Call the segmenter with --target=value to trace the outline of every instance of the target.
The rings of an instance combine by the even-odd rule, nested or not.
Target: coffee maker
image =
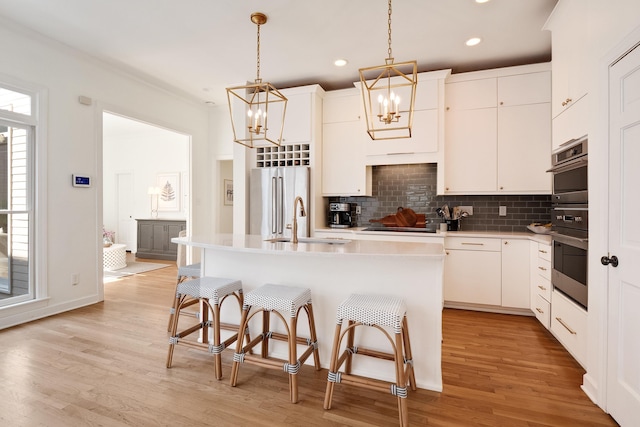
[[[355,204],[332,202],[329,205],[328,224],[330,228],[349,228],[355,225]]]

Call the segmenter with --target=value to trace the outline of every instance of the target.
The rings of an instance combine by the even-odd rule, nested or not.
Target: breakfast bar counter
[[[443,245],[436,243],[365,241],[337,239],[300,239],[299,243],[266,240],[256,235],[217,234],[209,236],[195,236],[171,239],[175,243],[202,249],[202,275],[241,279],[245,293],[267,283],[308,287],[311,291],[322,368],[328,368],[338,305],[352,293],[390,295],[405,299],[417,383],[418,387],[442,392],[441,353],[443,294],[443,274],[444,252]],[[389,380],[394,378],[395,372],[391,364],[369,358],[355,358],[353,372],[375,378]],[[389,344],[381,333],[367,328],[358,339],[370,347],[389,351]],[[221,308],[223,321],[232,322],[239,320],[238,308],[231,302]],[[300,336],[307,336],[306,322],[299,322]],[[284,357],[286,349],[274,347],[275,352],[281,351]],[[272,326],[277,330],[280,322],[272,321]]]

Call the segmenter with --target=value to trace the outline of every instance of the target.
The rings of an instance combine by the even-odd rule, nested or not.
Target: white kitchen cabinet
[[[432,72],[422,73],[418,75],[412,132],[412,137],[384,140],[371,140],[367,135],[368,141],[365,145],[366,161],[368,165],[438,162],[442,160],[439,154],[444,142],[444,119],[443,115],[444,109],[444,80],[450,73],[450,69]],[[363,114],[362,119],[364,128],[366,133],[366,125]]]
[[[550,194],[552,181],[546,171],[549,167],[551,150],[550,79],[549,64],[537,64],[533,66],[515,67],[454,75],[446,83],[445,153],[444,194]]]
[[[529,251],[529,241],[516,239],[502,239],[502,246],[501,256],[502,268],[502,295],[501,306],[508,307],[528,309],[530,306],[530,274]]]
[[[585,34],[584,26],[587,21],[587,4],[582,0],[560,0],[548,20],[545,29],[551,30],[553,59],[552,66],[553,77],[552,88],[552,101],[553,135],[552,149],[556,149],[562,144],[570,140],[578,138],[588,133],[589,118],[588,107],[586,100],[589,74],[586,70],[588,43],[584,42]]]
[[[551,245],[537,242],[530,242],[531,268],[531,309],[538,320],[542,323],[545,328],[549,329],[551,320],[551,297],[552,293],[551,276]]]
[[[554,335],[574,358],[584,367],[586,363],[587,337],[587,312],[558,291],[554,290],[552,293],[551,310],[551,331]]]
[[[552,38],[553,70],[552,99],[552,113],[554,118],[570,107],[580,99],[587,94],[589,73],[585,71],[588,45],[585,41],[585,24],[587,20],[587,3],[583,0],[560,0],[548,20],[545,29],[550,30]]]
[[[281,145],[286,145],[300,143],[309,143],[312,138],[312,103],[314,94],[308,91],[300,92],[295,87],[294,89],[281,91],[288,100],[285,115],[285,120],[282,135]],[[278,123],[278,128],[282,118],[283,110],[279,108],[269,109],[269,115],[268,119],[270,124]]]
[[[446,237],[445,242],[445,249],[446,253],[444,271],[444,298],[445,302],[478,304],[483,305],[501,306],[502,302],[501,269],[501,254],[500,239],[471,238],[459,237]]]
[[[360,93],[356,88],[325,93],[323,109],[322,192],[323,196],[370,196],[372,192],[372,169],[364,164],[365,146],[369,139],[360,119]]]

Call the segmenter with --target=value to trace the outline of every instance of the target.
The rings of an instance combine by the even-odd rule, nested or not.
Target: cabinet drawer
[[[534,279],[533,285],[535,289],[535,293],[543,298],[548,301],[551,301],[552,285],[550,280],[546,279],[540,275],[537,275]]]
[[[537,295],[535,300],[534,309],[534,313],[536,317],[542,324],[548,330],[550,326],[551,312],[551,307],[549,302],[540,295]]]
[[[539,275],[548,281],[552,280],[551,279],[551,262],[547,260],[539,258],[538,257],[537,270]]]
[[[556,290],[552,294],[551,330],[554,335],[581,365],[585,366],[586,359],[587,325],[587,313]]]
[[[550,261],[551,261],[551,246],[549,245],[538,243],[538,257],[545,260]]]
[[[501,252],[501,239],[481,238],[450,237],[449,237],[445,237],[445,249],[469,250],[480,251],[494,251]]]

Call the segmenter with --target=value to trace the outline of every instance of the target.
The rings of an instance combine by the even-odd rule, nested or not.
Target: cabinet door
[[[445,86],[445,103],[447,111],[458,110],[465,110],[489,108],[497,105],[497,78],[486,78],[482,79],[448,83]]]
[[[532,104],[547,103],[551,102],[551,71],[512,75],[498,78],[498,106],[511,106]]]
[[[500,306],[502,298],[501,291],[501,252],[460,250],[447,250],[444,269],[444,299],[448,302],[457,302]]]
[[[419,111],[414,111],[412,134],[411,138],[385,140],[372,140],[367,137],[368,141],[365,146],[366,150],[366,155],[384,155],[405,154],[438,152],[438,110],[421,110]]]
[[[497,108],[484,108],[471,110],[451,110],[446,112],[445,177],[445,192],[449,193],[490,192],[495,192],[497,185]]]
[[[510,240],[502,239],[502,306],[506,307],[521,308],[530,308],[530,246],[528,240]]]
[[[165,249],[166,253],[176,254],[177,257],[177,244],[171,242],[171,239],[179,236],[180,231],[185,230],[185,225],[180,223],[170,223],[166,225],[167,231],[167,237]]]
[[[323,125],[323,148],[322,193],[326,196],[344,195],[349,196],[358,196],[371,195],[371,169],[366,167],[364,163],[363,144],[369,143],[367,133],[362,129],[361,122],[357,121],[353,122],[343,122],[327,123]]]
[[[551,194],[551,175],[546,172],[550,167],[551,149],[551,126],[550,103],[537,104],[502,107],[498,108],[498,172],[497,183],[499,192],[512,193],[545,194]]]
[[[330,92],[326,95],[323,101],[323,123],[350,122],[359,121],[361,117],[361,111],[363,102],[362,97],[357,89],[344,89],[346,90]],[[363,124],[363,133],[365,131]]]
[[[166,249],[168,238],[168,233],[166,225],[167,224],[161,223],[152,225],[153,229],[153,234],[152,251],[157,252],[164,252]]]
[[[283,139],[282,144],[285,145],[297,143],[308,142],[311,140],[311,117],[312,97],[310,93],[290,94],[283,93],[288,100],[286,109],[284,126],[282,135]],[[283,112],[276,103],[269,111],[268,121],[270,129],[279,129]],[[275,135],[270,136],[275,137]]]
[[[154,228],[152,223],[143,222],[139,222],[138,225],[137,250],[139,252],[145,251],[143,252],[151,251],[153,246],[153,242]]]

